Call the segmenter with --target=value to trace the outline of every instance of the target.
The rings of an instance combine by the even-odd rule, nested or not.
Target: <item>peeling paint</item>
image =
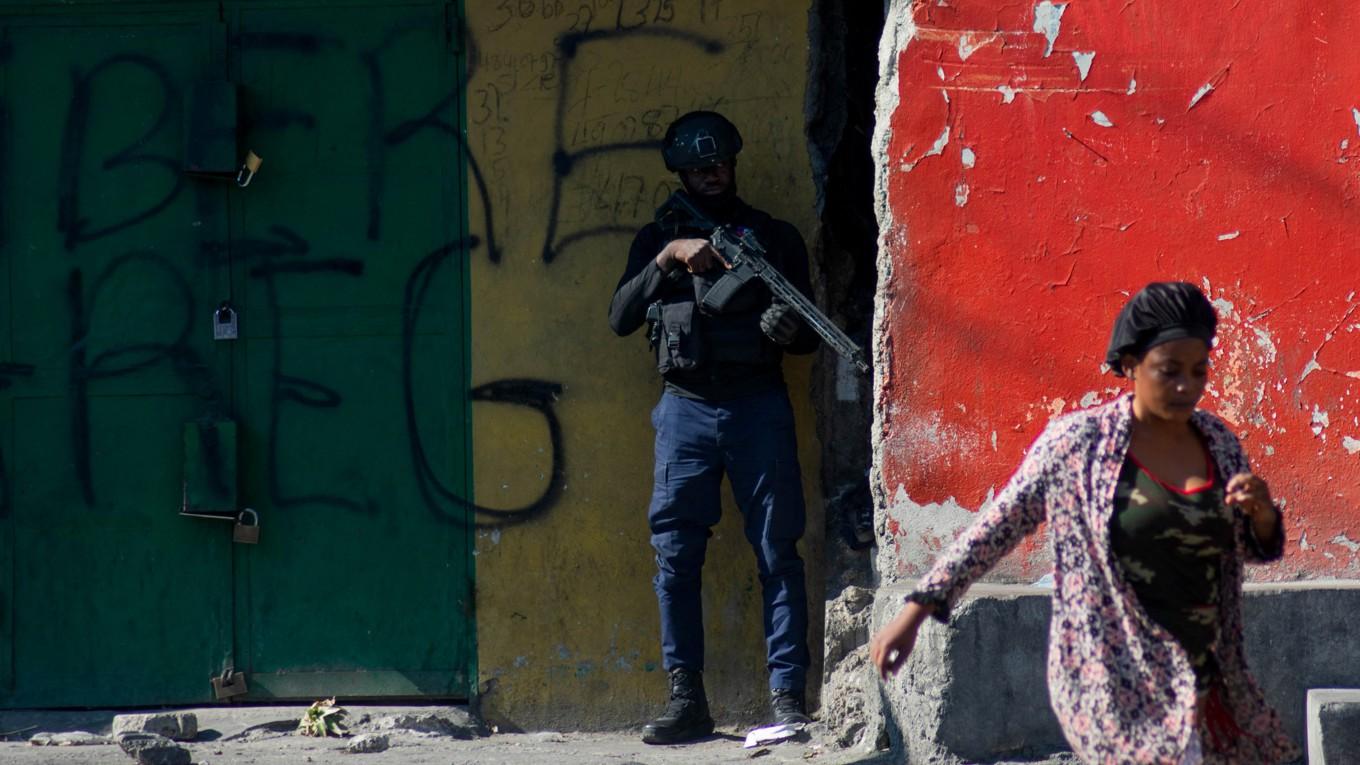
[[[1297,381],[1301,383],[1313,372],[1321,369],[1321,365],[1317,361],[1315,356],[1309,360]]]
[[[1095,55],[1095,51],[1073,51],[1072,56],[1079,72],[1079,81],[1084,82],[1087,78]]]
[[[1049,57],[1052,53],[1055,42],[1060,33],[1062,16],[1067,6],[1066,3],[1054,3],[1049,0],[1045,0],[1035,5],[1035,16],[1032,28],[1034,32],[1043,34],[1048,43],[1043,57]]]
[[[902,450],[927,464],[933,461],[945,463],[958,459],[959,455],[975,451],[981,446],[979,433],[974,430],[959,427],[952,423],[946,423],[940,411],[920,412],[899,422],[901,429],[891,444],[884,444],[885,448]]]
[[[1360,543],[1351,539],[1343,533],[1336,536],[1330,542],[1341,546],[1347,549],[1350,553],[1354,554],[1360,550]]]
[[[974,44],[971,37],[966,33],[959,36],[957,49],[959,57],[961,61],[965,61],[979,48],[995,39],[995,36],[980,41]]]
[[[1099,336],[1122,301],[1146,279],[1211,279],[1221,327],[1205,408],[1229,420],[1276,494],[1293,494],[1299,511],[1287,518],[1294,545],[1306,527],[1308,552],[1297,547],[1278,564],[1251,569],[1255,581],[1360,572],[1360,555],[1328,541],[1341,532],[1360,545],[1354,510],[1360,487],[1351,474],[1360,467],[1360,308],[1324,338],[1349,304],[1347,279],[1312,256],[1317,252],[1346,252],[1349,230],[1336,224],[1360,197],[1360,116],[1360,94],[1336,77],[1311,77],[1294,93],[1297,71],[1268,66],[1235,35],[1205,34],[1222,22],[1203,18],[1193,37],[1166,29],[1164,9],[1142,0],[1084,4],[1065,16],[1071,0],[1034,1],[975,10],[954,0],[890,4],[897,16],[925,25],[882,66],[901,66],[898,109],[877,112],[896,134],[879,167],[890,183],[895,223],[884,240],[897,247],[880,258],[887,311],[875,317],[881,374],[895,378],[875,384],[873,401],[883,436],[878,511],[892,504],[890,491],[900,483],[920,506],[954,499],[970,510],[1011,465],[998,449],[1005,430],[1008,455],[1019,453],[1049,418],[1109,401],[1102,386],[1124,381],[1096,375]],[[1272,24],[1275,13],[1243,3],[1236,10],[1275,54],[1305,44],[1297,26]],[[971,454],[945,436],[921,457],[905,446],[921,438],[918,422],[931,411],[942,412],[941,428],[976,443]],[[963,393],[947,386],[951,366],[973,357],[994,371]],[[1033,539],[990,581],[1038,579]],[[906,177],[897,172],[897,161],[922,158],[947,123],[952,129],[940,161]],[[1057,343],[1043,374],[1007,376],[1006,369]],[[1314,9],[1331,27],[1360,31],[1360,15]],[[1230,133],[1258,148],[1259,162],[1241,160],[1241,142],[1221,140]],[[1059,129],[1066,128],[1109,159],[1100,163]],[[971,290],[982,279],[1002,274],[1003,289]],[[1112,260],[1100,256],[1111,246],[1140,256]],[[1325,63],[1340,49],[1305,51]],[[998,32],[1005,41],[979,48],[980,40]],[[977,317],[987,317],[985,336],[974,338]],[[1226,79],[1236,57],[1240,82]],[[947,90],[953,106],[942,109],[940,90]],[[955,58],[962,34],[967,63]],[[920,540],[901,535],[901,552]],[[967,206],[959,207],[961,186],[968,187]],[[1300,177],[1301,162],[1317,174]]]
[[[943,81],[946,79],[944,71],[942,67],[938,66],[936,68],[936,73],[939,79]]]
[[[1187,111],[1195,106],[1214,89],[1214,85],[1211,83],[1206,83],[1197,90],[1188,105]]]
[[[917,504],[908,496],[903,486],[899,485],[895,491],[892,505],[887,511],[889,518],[895,521],[897,537],[907,542],[899,547],[897,561],[909,571],[923,571],[929,566],[935,557],[976,520],[976,514],[971,510],[962,506],[952,496],[940,503]]]
[[[929,157],[938,156],[942,154],[949,141],[951,131],[949,126],[945,126],[942,132],[929,150],[916,160],[909,162],[904,162],[901,166],[902,172],[911,172],[919,162]]]
[[[955,188],[954,194],[956,207],[965,207],[969,199],[970,189],[967,183],[959,183]]]
[[[898,544],[880,545],[880,560],[887,564],[880,568],[886,579],[918,576],[978,518],[978,513],[986,509],[994,500],[995,492],[991,489],[977,512],[960,504],[953,495],[940,502],[917,503],[900,483],[884,513],[886,527]],[[1040,544],[1025,563],[1013,557],[993,571],[1012,578],[1034,569],[1042,571],[1051,567],[1051,553],[1047,545]],[[891,550],[885,557],[884,548]]]
[[[1320,436],[1325,429],[1330,426],[1329,416],[1328,412],[1323,411],[1315,403],[1311,417],[1311,426],[1314,436]]]
[[[1277,349],[1270,334],[1265,330],[1259,327],[1253,327],[1254,334],[1256,335],[1256,342],[1263,355],[1259,361],[1264,362],[1274,362],[1277,358]]]

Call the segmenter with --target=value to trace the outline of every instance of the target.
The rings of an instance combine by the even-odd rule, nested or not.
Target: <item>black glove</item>
[[[798,316],[788,304],[776,299],[762,314],[760,320],[760,326],[765,335],[778,345],[786,346],[792,343],[800,330],[802,323]]]

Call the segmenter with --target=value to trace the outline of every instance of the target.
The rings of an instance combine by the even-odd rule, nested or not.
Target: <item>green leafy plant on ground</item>
[[[339,737],[346,736],[349,732],[344,722],[344,718],[348,715],[347,710],[336,705],[336,698],[315,701],[304,713],[299,722],[297,732],[304,736],[325,737]]]

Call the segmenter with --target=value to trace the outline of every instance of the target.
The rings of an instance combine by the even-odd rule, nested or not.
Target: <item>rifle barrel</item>
[[[753,247],[748,235],[740,235],[731,240],[723,228],[719,228],[710,239],[714,247],[730,266],[739,266],[744,260],[777,298],[786,303],[838,354],[855,364],[859,371],[867,374],[870,370],[860,348],[809,299],[795,287],[776,269],[758,254],[758,245]]]

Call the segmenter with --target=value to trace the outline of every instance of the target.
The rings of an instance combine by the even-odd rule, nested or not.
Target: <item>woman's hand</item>
[[[1267,483],[1259,477],[1251,473],[1244,472],[1233,476],[1227,483],[1225,491],[1225,502],[1241,511],[1250,520],[1256,539],[1268,547],[1274,535],[1277,521],[1277,514]]]
[[[913,648],[920,626],[933,611],[933,607],[925,606],[915,602],[909,602],[894,620],[872,637],[870,644],[870,658],[884,681],[905,663]]]

